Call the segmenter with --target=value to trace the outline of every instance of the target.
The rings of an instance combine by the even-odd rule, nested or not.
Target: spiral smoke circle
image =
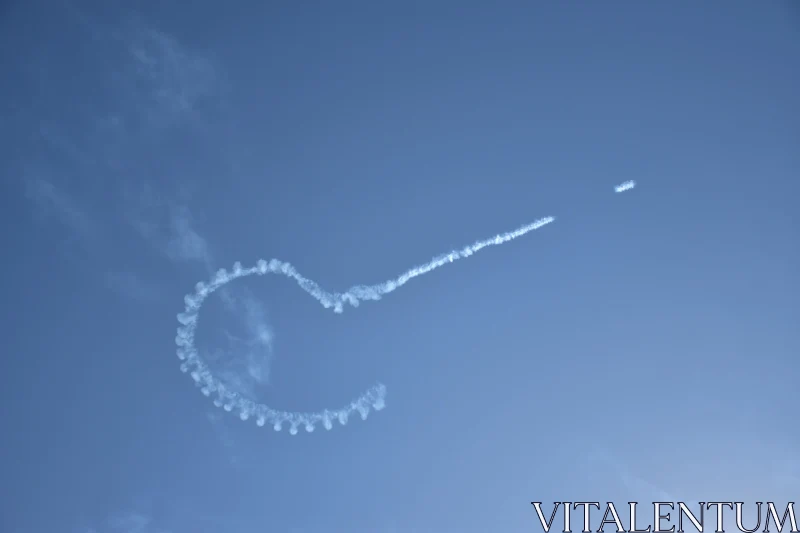
[[[414,278],[430,272],[444,265],[469,256],[486,247],[505,243],[524,235],[554,221],[555,217],[546,217],[511,232],[507,232],[437,257],[422,265],[413,268],[395,278],[379,284],[367,286],[363,285],[355,286],[342,293],[331,293],[324,290],[315,282],[303,276],[289,263],[274,259],[268,261],[261,258],[254,267],[244,268],[240,262],[234,263],[231,272],[221,268],[210,281],[197,283],[194,292],[185,296],[185,310],[177,315],[180,324],[175,341],[177,345],[177,355],[182,361],[180,369],[189,374],[205,396],[212,397],[215,405],[229,412],[237,412],[242,421],[254,418],[258,426],[269,424],[278,432],[287,424],[291,435],[296,435],[300,427],[311,433],[319,422],[329,431],[336,421],[345,426],[353,412],[358,412],[362,420],[366,420],[371,410],[380,411],[385,407],[386,387],[380,383],[373,386],[348,405],[338,409],[307,413],[280,411],[242,396],[239,392],[232,390],[213,374],[200,356],[195,345],[195,335],[199,322],[200,310],[205,300],[218,289],[239,278],[255,275],[278,274],[291,278],[306,292],[313,297],[325,308],[341,314],[347,304],[357,308],[362,301],[376,301],[401,287]]]

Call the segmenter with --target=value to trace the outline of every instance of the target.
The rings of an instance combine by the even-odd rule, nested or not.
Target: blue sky
[[[14,2],[0,13],[4,226],[4,338],[0,531],[12,533],[45,532],[145,533],[506,532],[538,530],[531,501],[657,499],[792,500],[800,487],[796,389],[800,370],[798,322],[798,224],[800,11],[786,3],[405,2],[193,3],[49,2]],[[277,409],[313,411],[345,404],[378,380],[387,385],[387,408],[366,420],[292,437],[215,408],[179,370],[173,342],[183,295],[217,268],[271,258],[285,259],[330,292],[383,281],[441,253],[549,215],[557,221],[526,236],[419,278],[384,299],[335,316],[282,277],[250,278],[232,283],[206,303],[196,343],[221,379]],[[614,195],[613,185],[634,178],[637,189]]]

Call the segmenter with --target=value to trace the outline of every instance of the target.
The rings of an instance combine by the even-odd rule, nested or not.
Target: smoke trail
[[[231,271],[220,269],[207,283],[201,282],[196,284],[194,293],[185,296],[185,310],[177,315],[180,324],[175,341],[177,345],[177,355],[182,360],[181,371],[189,373],[203,394],[214,398],[214,404],[229,412],[236,410],[243,421],[255,417],[258,427],[270,423],[277,432],[281,430],[284,424],[288,424],[290,434],[295,435],[301,425],[309,432],[314,431],[316,424],[321,422],[328,431],[336,420],[344,426],[353,412],[357,411],[362,419],[366,419],[371,409],[382,410],[385,406],[386,387],[379,383],[369,389],[348,405],[339,409],[307,413],[279,411],[244,397],[238,391],[232,390],[212,374],[207,365],[200,357],[195,346],[195,333],[197,328],[200,308],[207,297],[235,279],[253,275],[280,274],[295,280],[298,285],[327,309],[331,308],[336,313],[342,313],[346,303],[357,308],[361,301],[378,300],[401,287],[413,279],[459,259],[466,258],[486,247],[505,243],[542,227],[554,221],[555,217],[546,217],[522,227],[473,244],[437,257],[424,264],[412,268],[395,278],[376,285],[361,285],[355,286],[342,293],[331,293],[324,290],[315,282],[303,276],[289,263],[273,259],[269,261],[260,258],[254,267],[244,268],[239,261],[234,264]]]
[[[634,188],[636,184],[634,180],[629,180],[614,187],[615,192],[618,193],[624,192],[630,190]]]

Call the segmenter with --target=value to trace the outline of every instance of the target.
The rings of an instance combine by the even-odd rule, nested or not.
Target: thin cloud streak
[[[113,291],[127,298],[143,302],[153,302],[160,299],[162,293],[155,284],[143,280],[140,276],[133,272],[127,271],[119,272],[107,272],[105,275],[105,282],[107,287]]]
[[[27,175],[25,179],[25,196],[33,203],[39,214],[47,218],[54,218],[59,224],[67,229],[73,239],[79,239],[85,247],[97,237],[97,227],[89,215],[68,193],[57,186],[52,182],[40,176]]]
[[[42,177],[28,175],[25,180],[25,196],[33,204],[34,210],[42,220],[51,220],[66,231],[67,236],[64,242],[68,254],[80,262],[88,260],[92,262],[101,261],[97,257],[99,250],[107,249],[109,243],[107,236],[98,222],[68,192],[54,183]],[[142,302],[151,302],[160,297],[158,287],[134,272],[109,269],[101,275],[105,287],[125,297]]]

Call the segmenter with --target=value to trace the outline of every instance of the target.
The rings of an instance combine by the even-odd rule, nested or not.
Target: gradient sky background
[[[796,500],[800,490],[797,384],[800,375],[798,195],[800,191],[800,10],[782,2],[302,2],[134,2],[35,2],[8,3],[0,13],[2,141],[4,325],[0,529],[3,533],[53,532],[138,533],[510,532],[541,531],[530,501],[655,499]],[[334,315],[282,278],[249,278],[208,303],[197,342],[222,372],[278,409],[313,410],[343,405],[378,380],[388,385],[387,410],[327,432],[276,433],[214,408],[179,371],[173,340],[183,296],[213,268],[277,256],[330,290],[383,281],[428,258],[548,215],[557,216],[555,224],[417,279],[384,300]],[[267,324],[274,333],[269,380],[250,378],[247,370],[267,370],[264,346],[249,345],[255,326]],[[637,189],[617,196],[613,185],[635,178]]]

